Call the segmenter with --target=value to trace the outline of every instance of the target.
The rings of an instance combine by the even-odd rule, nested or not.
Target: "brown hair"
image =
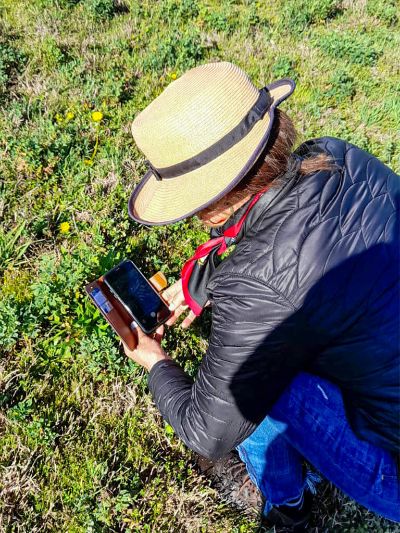
[[[256,164],[246,176],[239,183],[232,191],[228,192],[224,197],[197,213],[198,217],[203,220],[207,220],[215,214],[246,198],[249,195],[253,195],[264,189],[287,170],[288,161],[291,154],[297,137],[297,133],[292,121],[286,113],[276,108],[275,116],[268,144],[266,148],[265,156],[260,158]],[[320,154],[302,160],[299,170],[302,175],[306,175],[323,170],[330,170],[332,167],[332,162],[326,154]]]

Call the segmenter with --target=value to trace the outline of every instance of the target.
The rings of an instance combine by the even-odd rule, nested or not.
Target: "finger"
[[[137,337],[137,343],[139,344],[144,337],[148,337],[147,336],[142,330],[139,326],[136,321],[132,321],[130,325],[130,328],[134,333]]]
[[[186,305],[180,305],[175,311],[174,310],[172,315],[165,324],[169,326],[172,325],[173,325],[182,313],[186,311],[188,308],[188,306]]]
[[[151,335],[151,336],[153,339],[157,336],[155,335],[163,335],[164,331],[164,326],[163,324],[159,326],[158,327]]]
[[[133,359],[137,348],[138,348],[138,340],[136,331],[136,329],[134,334],[135,336],[135,343],[133,348],[131,348],[121,339],[122,346],[124,351],[125,355],[132,359]]]
[[[177,309],[180,306],[185,303],[185,299],[182,291],[179,292],[173,296],[169,302],[169,309],[173,311]]]
[[[167,300],[168,301],[174,297],[181,289],[181,283],[179,279],[178,281],[163,291],[162,294],[163,298]]]
[[[172,326],[176,321],[178,317],[174,314],[170,315],[172,316],[164,323],[168,326]]]
[[[167,294],[162,296],[167,299],[167,300],[169,304],[169,308],[170,310],[174,310],[185,301],[183,293],[181,280],[180,280],[174,284],[171,291],[167,292]]]
[[[121,339],[122,346],[125,354],[126,356],[130,357],[131,354],[133,350],[131,350],[125,342]]]
[[[161,325],[156,331],[154,337],[154,338],[157,342],[161,343],[162,337],[163,339],[164,331],[164,325]]]
[[[181,327],[185,329],[189,327],[196,318],[196,316],[193,311],[190,311],[187,316],[183,321],[181,325]]]
[[[164,300],[165,300],[168,302],[172,299],[176,292],[175,288],[173,286],[164,290],[161,294]]]

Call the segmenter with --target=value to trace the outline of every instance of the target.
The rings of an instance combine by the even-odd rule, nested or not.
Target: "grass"
[[[167,531],[246,533],[256,531],[256,525],[222,504],[205,480],[196,473],[192,454],[177,440],[171,428],[163,422],[148,394],[145,373],[122,356],[115,337],[83,294],[83,286],[125,257],[132,257],[149,276],[160,268],[171,282],[178,278],[182,262],[206,236],[196,220],[150,230],[128,220],[127,197],[144,172],[144,158],[135,147],[128,128],[133,118],[177,76],[197,64],[214,60],[231,60],[245,69],[259,87],[279,76],[294,76],[299,86],[284,106],[299,127],[299,140],[322,135],[340,136],[372,152],[395,170],[400,171],[400,98],[400,33],[396,0],[272,0],[266,3],[247,0],[142,0],[0,0],[0,345],[1,354],[0,373],[0,530],[13,532],[66,531],[70,532]],[[399,528],[361,508],[325,483],[314,513],[315,531],[396,532]],[[188,332],[176,328],[166,334],[166,348],[193,375],[207,346],[209,321],[206,317]],[[94,110],[104,114],[100,123],[92,119]]]

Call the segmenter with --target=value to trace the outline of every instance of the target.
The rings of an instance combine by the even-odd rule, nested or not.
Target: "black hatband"
[[[157,180],[174,178],[195,170],[215,159],[228,150],[244,138],[251,130],[258,121],[263,118],[265,114],[272,104],[273,100],[267,88],[265,86],[260,92],[259,96],[256,102],[239,124],[218,141],[195,156],[177,164],[168,167],[160,168],[156,168],[148,161],[146,161],[149,168],[153,173]]]

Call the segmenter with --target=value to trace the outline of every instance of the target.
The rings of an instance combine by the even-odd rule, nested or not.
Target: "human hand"
[[[180,315],[185,312],[190,308],[186,305],[182,287],[182,280],[180,279],[165,290],[162,294],[163,298],[168,302],[169,308],[173,313],[172,315],[166,323],[166,325],[170,326],[174,324]],[[182,328],[188,328],[192,323],[197,316],[190,310],[186,317],[184,319],[181,325]]]
[[[152,336],[145,334],[137,325],[134,330],[137,337],[137,345],[135,349],[131,351],[124,343],[124,350],[126,355],[135,362],[147,369],[149,371],[158,361],[170,358],[163,349],[160,344],[164,333],[164,327],[162,324]]]

